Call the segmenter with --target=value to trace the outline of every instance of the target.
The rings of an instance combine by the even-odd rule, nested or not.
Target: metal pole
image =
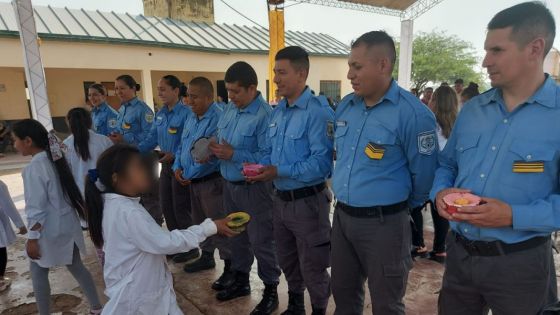
[[[402,20],[401,24],[400,49],[399,58],[398,81],[399,85],[405,89],[409,89],[411,86],[411,69],[412,59],[413,37],[413,20]]]
[[[13,4],[18,24],[24,57],[24,64],[27,83],[31,105],[32,117],[44,125],[47,130],[53,130],[53,125],[49,105],[46,84],[45,75],[40,54],[40,44],[36,29],[31,0],[14,0]]]

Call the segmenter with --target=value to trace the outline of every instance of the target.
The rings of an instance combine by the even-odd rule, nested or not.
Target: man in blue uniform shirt
[[[450,220],[452,231],[448,238],[446,268],[439,300],[439,313],[458,315],[482,314],[488,308],[495,314],[521,315],[540,314],[545,305],[556,302],[556,279],[552,255],[550,234],[560,228],[560,88],[543,70],[543,62],[552,45],[555,35],[555,23],[551,12],[540,2],[527,2],[505,9],[493,17],[489,24],[485,44],[486,55],[482,65],[487,68],[493,89],[473,99],[464,106],[445,149],[440,156],[440,164],[431,194],[436,201],[440,215]],[[451,193],[469,191],[482,197],[482,205],[460,208],[458,213],[450,215],[442,198]]]
[[[336,308],[335,315],[363,314],[364,283],[367,278],[372,302],[372,311],[374,315],[405,314],[403,299],[405,293],[408,274],[412,264],[410,252],[411,236],[408,209],[423,205],[427,199],[437,162],[437,141],[435,131],[436,125],[434,115],[416,97],[400,87],[391,77],[396,58],[395,47],[392,37],[381,31],[374,31],[364,34],[353,43],[349,59],[348,77],[355,92],[345,97],[337,107],[335,126],[335,148],[337,159],[333,177],[333,187],[337,202],[334,215],[332,239],[332,285]]]
[[[173,169],[178,182],[190,188],[191,205],[193,224],[201,224],[206,218],[221,219],[227,215],[223,205],[223,180],[219,172],[219,164],[217,159],[211,158],[207,161],[198,161],[193,158],[191,150],[195,141],[203,137],[215,137],[217,130],[217,123],[222,112],[213,100],[214,90],[211,82],[206,77],[196,77],[188,83],[188,92],[190,99],[190,103],[193,114],[188,117],[184,127],[180,146],[177,151]],[[223,236],[216,235],[209,238],[201,244],[202,253],[199,259],[191,263],[187,263],[184,267],[185,272],[191,273],[215,268],[214,251],[218,248],[221,259],[230,265],[230,251],[227,239]]]
[[[227,105],[218,123],[218,143],[211,143],[210,147],[215,156],[220,159],[220,171],[226,182],[224,186],[224,208],[229,212],[245,211],[252,217],[248,225],[246,231],[231,239],[232,257],[232,270],[235,274],[235,283],[223,286],[217,296],[218,300],[229,300],[242,296],[250,295],[251,289],[249,275],[254,259],[257,259],[259,276],[265,285],[263,299],[250,314],[257,315],[269,315],[278,308],[277,288],[281,272],[277,262],[273,232],[271,186],[270,182],[247,182],[242,172],[244,163],[258,163],[266,153],[267,145],[268,120],[271,108],[257,89],[258,79],[255,71],[247,62],[236,62],[226,71],[225,82],[231,103]]]
[[[267,154],[262,158],[262,164],[267,165],[258,176],[249,179],[257,181],[274,181],[275,193],[273,197],[274,211],[274,232],[279,263],[287,279],[289,292],[289,306],[283,315],[305,315],[304,290],[309,292],[314,315],[321,315],[325,314],[330,294],[330,278],[326,269],[330,266],[330,224],[329,215],[332,196],[325,183],[326,179],[330,177],[332,169],[333,146],[332,137],[333,111],[322,104],[306,85],[309,69],[309,60],[307,52],[300,47],[292,46],[280,50],[275,57],[274,80],[278,87],[279,95],[284,97],[273,111],[268,127],[268,139],[270,143]]]

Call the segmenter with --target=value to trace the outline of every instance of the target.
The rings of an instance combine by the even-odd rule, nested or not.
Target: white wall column
[[[413,38],[413,19],[401,21],[400,49],[399,58],[398,81],[400,86],[407,90],[411,88],[411,68],[412,60]]]
[[[13,4],[19,28],[24,58],[24,64],[27,83],[30,98],[32,117],[44,125],[47,130],[53,129],[52,119],[49,106],[44,69],[42,63],[40,52],[39,43],[33,12],[31,0],[14,0]]]
[[[148,106],[154,110],[154,102],[152,81],[151,74],[151,70],[149,69],[142,69],[141,72],[141,89],[142,97],[144,101]]]

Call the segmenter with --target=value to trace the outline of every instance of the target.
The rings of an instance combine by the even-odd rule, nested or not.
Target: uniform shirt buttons
[[[355,150],[355,147],[351,147],[352,150]]]
[[[527,160],[531,160],[532,159],[532,155],[528,155],[526,156]]]
[[[492,149],[494,152],[496,150],[496,146],[492,146],[491,150]]]
[[[468,229],[466,227],[464,230],[465,233],[468,233]]]
[[[480,175],[481,178],[485,178],[485,174],[483,173],[481,174]]]
[[[504,119],[503,121],[506,125],[508,123],[508,119]]]

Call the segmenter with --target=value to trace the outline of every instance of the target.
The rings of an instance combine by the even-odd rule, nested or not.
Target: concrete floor
[[[259,280],[254,266],[251,276],[253,291],[251,296],[227,302],[219,302],[214,298],[215,292],[211,290],[210,285],[219,275],[222,268],[221,264],[214,270],[191,275],[183,272],[180,265],[169,264],[174,276],[175,288],[180,306],[187,315],[195,315],[248,314],[259,301],[264,287]],[[0,315],[22,315],[35,314],[36,310],[27,261],[23,254],[25,238],[19,237],[17,243],[9,248],[9,259],[7,276],[13,279],[12,287],[4,292],[0,293]],[[414,315],[425,315],[436,314],[437,296],[440,288],[443,271],[443,266],[431,261],[423,259],[415,262],[414,267],[410,274],[405,302],[407,307],[407,314]],[[54,313],[67,315],[74,314],[87,314],[88,305],[77,284],[68,271],[64,267],[52,269],[50,276]],[[24,203],[22,182],[19,170],[8,171],[0,169],[0,179],[7,184],[18,209],[23,213]],[[92,273],[101,297],[104,289],[103,279],[100,266],[94,253],[92,244],[84,233],[87,241],[89,253],[83,259],[86,266]],[[287,287],[283,278],[279,288],[280,296],[280,308],[278,314],[285,309],[287,302]],[[371,314],[371,303],[367,293],[363,314]],[[331,298],[329,305],[328,314],[334,314],[334,303]],[[432,236],[431,231],[426,231],[426,240],[429,244]],[[307,306],[310,314],[309,297],[306,295]]]

